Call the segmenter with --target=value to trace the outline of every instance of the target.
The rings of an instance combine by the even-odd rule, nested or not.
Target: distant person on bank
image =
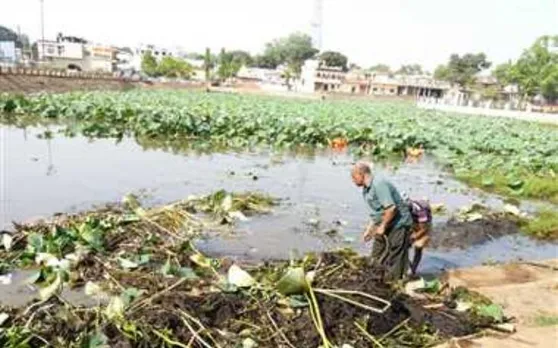
[[[387,270],[387,276],[392,280],[402,279],[406,275],[409,265],[408,251],[410,240],[410,231],[412,224],[412,220],[408,204],[404,201],[396,188],[389,181],[373,175],[371,166],[364,162],[358,162],[352,169],[351,173],[353,182],[357,187],[361,187],[363,197],[370,210],[372,220],[363,235],[365,243],[373,239],[372,254],[373,262],[385,266]]]

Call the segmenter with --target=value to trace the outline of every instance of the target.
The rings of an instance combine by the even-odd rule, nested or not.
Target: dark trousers
[[[397,280],[403,278],[405,275],[409,266],[408,250],[409,248],[409,238],[410,228],[400,228],[396,229],[390,230],[383,235],[375,236],[374,242],[372,248],[372,258],[373,262],[386,267],[387,273],[387,278],[391,280]]]

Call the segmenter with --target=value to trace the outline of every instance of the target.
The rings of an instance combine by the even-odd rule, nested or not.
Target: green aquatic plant
[[[343,139],[351,151],[359,155],[371,155],[377,160],[404,155],[407,149],[422,147],[428,153],[434,154],[439,162],[456,173],[458,177],[475,186],[507,195],[558,201],[558,189],[556,177],[558,170],[558,128],[510,119],[475,116],[453,115],[418,109],[409,103],[354,101],[314,101],[256,96],[184,91],[145,91],[136,90],[127,92],[80,92],[64,94],[42,94],[30,96],[0,95],[0,119],[9,124],[22,126],[29,123],[29,113],[46,123],[55,121],[64,126],[61,133],[120,139],[129,135],[145,143],[205,143],[209,148],[224,147],[245,149],[260,146],[271,146],[281,148],[327,148],[337,139]]]

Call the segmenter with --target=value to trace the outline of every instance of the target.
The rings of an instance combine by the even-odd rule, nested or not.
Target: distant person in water
[[[373,262],[387,267],[388,277],[392,280],[401,279],[407,272],[409,265],[408,253],[412,220],[408,204],[404,201],[396,188],[387,180],[373,175],[371,165],[364,162],[359,162],[353,166],[351,173],[353,183],[358,187],[362,188],[362,195],[369,208],[372,220],[363,235],[363,240],[367,242],[373,239],[372,254]]]

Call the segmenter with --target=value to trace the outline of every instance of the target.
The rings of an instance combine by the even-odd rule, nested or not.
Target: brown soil
[[[506,314],[514,318],[517,332],[511,335],[490,331],[483,337],[470,339],[465,342],[458,340],[444,344],[440,347],[479,347],[488,348],[511,347],[524,348],[537,347],[552,348],[557,346],[558,338],[558,326],[553,324],[543,325],[536,319],[542,316],[558,318],[558,272],[549,267],[558,267],[558,259],[541,262],[539,266],[518,263],[494,266],[485,266],[452,271],[447,274],[450,284],[466,286],[479,292],[504,307]]]
[[[518,224],[514,221],[501,217],[497,218],[493,217],[488,217],[476,221],[462,222],[455,219],[451,219],[445,224],[438,226],[434,226],[430,246],[433,248],[465,248],[473,245],[477,245],[504,236],[514,234],[520,232]]]

